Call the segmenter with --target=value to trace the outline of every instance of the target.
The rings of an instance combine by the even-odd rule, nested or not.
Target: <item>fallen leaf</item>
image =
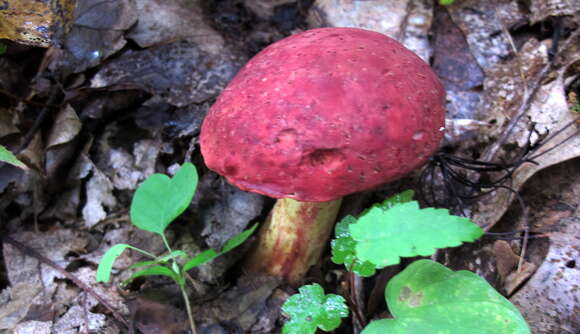
[[[536,272],[523,288],[510,299],[522,312],[530,325],[532,332],[538,334],[567,333],[577,333],[580,316],[578,312],[578,283],[580,279],[580,257],[578,251],[578,241],[580,237],[580,217],[576,217],[562,220],[557,231],[550,234],[550,246],[547,256]]]
[[[40,47],[47,47],[51,45],[54,39],[60,38],[59,34],[63,33],[67,30],[71,20],[76,2],[76,0],[13,0],[9,1],[4,1],[0,7],[0,38],[5,38],[20,43]]]
[[[50,148],[59,145],[67,143],[74,139],[78,134],[81,130],[82,124],[77,115],[75,111],[70,105],[66,105],[57,115],[55,120],[54,125],[50,131],[47,143],[47,148]]]

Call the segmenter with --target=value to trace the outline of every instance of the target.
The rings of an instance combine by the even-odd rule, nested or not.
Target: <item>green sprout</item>
[[[4,146],[0,145],[0,162],[4,162],[23,169],[27,169],[27,166],[19,160],[16,157],[13,153],[4,147]]]
[[[386,303],[393,318],[372,321],[361,333],[366,334],[394,333],[399,334],[430,333],[502,333],[529,334],[530,330],[517,308],[513,305],[482,278],[469,271],[454,272],[440,264],[430,260],[417,260],[389,281],[385,290]],[[372,276],[377,269],[400,263],[400,257],[431,256],[439,249],[458,246],[465,242],[472,242],[483,236],[483,229],[466,218],[450,215],[448,210],[430,208],[420,209],[418,203],[412,200],[413,191],[406,191],[372,206],[357,218],[347,215],[335,228],[335,238],[332,242],[332,261],[337,264],[343,264],[350,273],[364,277]],[[305,292],[300,288],[300,294],[289,298],[283,306],[283,311],[292,317],[283,328],[300,328],[286,333],[314,333],[313,320],[331,316],[329,308],[304,299]],[[319,286],[315,290],[316,299],[325,294]],[[293,313],[289,312],[298,301],[304,304]],[[303,306],[309,303],[317,304],[312,310]],[[320,328],[326,330],[337,328],[338,324],[334,323],[331,329]]]
[[[188,297],[186,293],[186,284],[187,272],[191,269],[213,260],[240,245],[253,233],[257,226],[257,224],[230,239],[220,251],[210,249],[202,252],[186,260],[188,256],[184,251],[171,249],[164,233],[169,224],[185,211],[191,202],[198,183],[198,176],[194,165],[186,162],[171,178],[163,174],[154,174],[148,177],[137,189],[131,203],[130,212],[131,223],[140,229],[158,234],[167,248],[168,253],[163,256],[157,256],[139,248],[126,244],[117,244],[111,247],[103,256],[98,267],[96,277],[97,282],[109,282],[113,265],[116,259],[127,249],[131,249],[143,254],[152,260],[134,263],[129,269],[140,269],[123,283],[126,284],[137,277],[159,275],[168,277],[175,281],[181,291],[186,307],[192,332],[195,333],[195,326]]]

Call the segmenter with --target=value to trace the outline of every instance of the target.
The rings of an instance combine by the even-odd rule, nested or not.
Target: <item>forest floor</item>
[[[173,174],[180,165],[190,161],[198,168],[199,184],[192,202],[166,233],[172,247],[193,255],[210,248],[221,249],[229,239],[266,218],[275,201],[264,196],[239,190],[205,167],[198,143],[203,118],[226,84],[250,58],[268,45],[303,30],[328,26],[360,27],[394,37],[430,64],[447,90],[446,134],[440,150],[426,166],[401,180],[345,198],[339,216],[360,214],[364,209],[406,189],[414,189],[422,206],[436,206],[470,218],[487,232],[480,240],[447,250],[439,250],[432,258],[452,269],[475,271],[519,308],[534,333],[579,333],[578,303],[580,219],[580,103],[580,7],[572,1],[458,0],[446,7],[429,0],[374,1],[304,0],[175,0],[77,0],[74,12],[69,6],[73,1],[59,0],[60,6],[31,18],[11,15],[20,1],[0,10],[0,18],[12,23],[0,27],[0,109],[0,142],[26,165],[24,169],[0,162],[0,333],[108,333],[177,334],[191,331],[179,288],[164,276],[140,277],[125,287],[119,284],[131,276],[130,264],[144,260],[139,252],[126,251],[115,261],[112,284],[96,283],[96,269],[104,253],[115,243],[129,243],[154,254],[164,254],[164,242],[129,223],[131,198],[140,183],[153,173]],[[298,288],[274,278],[246,273],[241,263],[255,238],[251,238],[243,246],[189,272],[188,292],[198,333],[278,333],[286,318],[279,307]],[[375,276],[358,280],[355,287],[344,267],[332,263],[329,246],[321,259],[307,274],[304,283],[319,283],[329,292],[358,298],[349,302],[357,310],[333,333],[360,333],[362,323],[387,316],[383,290],[388,281],[413,260],[379,270]],[[34,25],[32,34],[21,32],[24,25]],[[57,32],[47,37],[45,25]]]

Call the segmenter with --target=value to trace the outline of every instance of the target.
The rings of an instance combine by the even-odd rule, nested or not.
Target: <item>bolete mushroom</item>
[[[248,269],[266,272],[297,283],[312,265],[317,262],[331,234],[342,196],[369,189],[397,179],[423,164],[439,146],[444,124],[444,89],[435,74],[426,63],[395,40],[376,32],[353,28],[320,28],[299,33],[272,44],[252,58],[226,87],[210,110],[202,125],[200,144],[206,165],[237,187],[279,199],[260,231],[256,250],[249,256]]]

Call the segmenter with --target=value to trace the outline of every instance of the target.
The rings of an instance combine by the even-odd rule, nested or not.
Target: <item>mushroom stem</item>
[[[267,273],[282,278],[291,283],[298,283],[304,276],[310,267],[317,262],[326,246],[333,229],[336,218],[342,199],[326,202],[303,202],[291,199],[279,199],[261,228],[255,249],[250,253],[245,267],[251,271]]]

